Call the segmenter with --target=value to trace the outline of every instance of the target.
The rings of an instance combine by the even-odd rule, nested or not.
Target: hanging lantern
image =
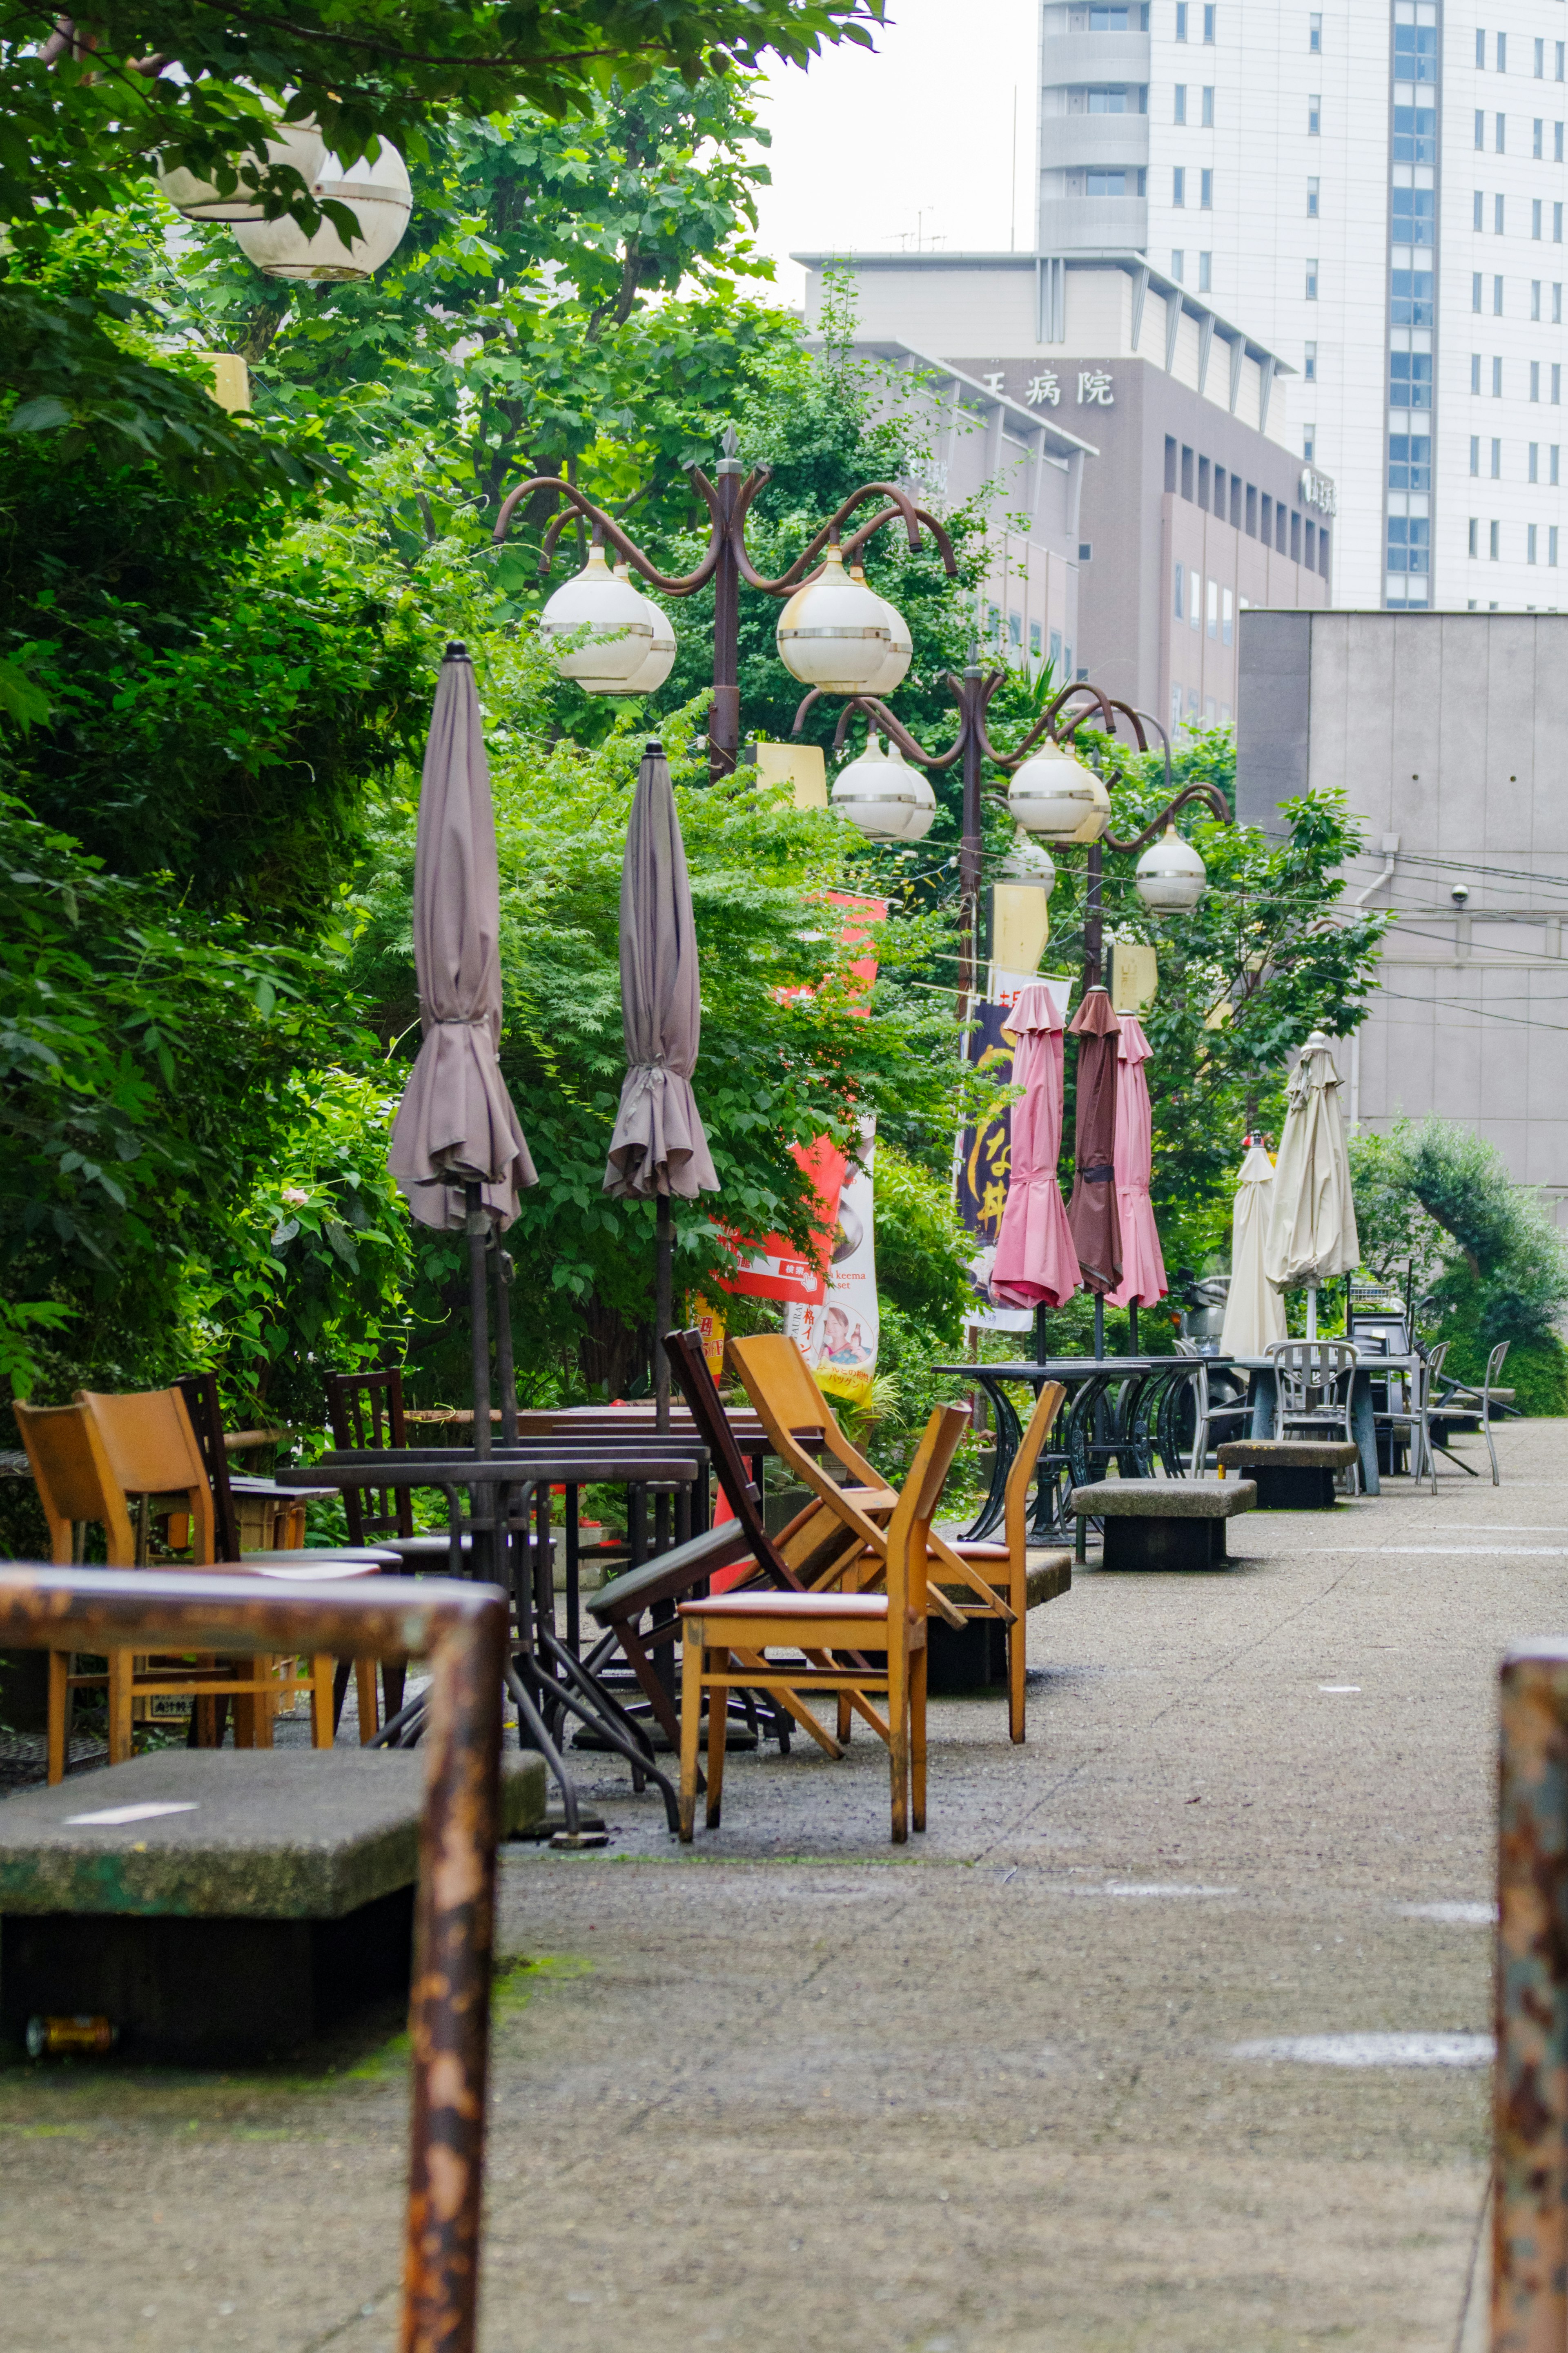
[[[158,184],[166,199],[188,219],[227,223],[259,222],[265,218],[261,198],[238,187],[224,195],[214,182],[205,181],[182,166],[158,170]],[[312,121],[278,124],[276,135],[267,140],[265,151],[266,167],[291,166],[307,185],[312,186],[321,173],[327,156],[321,133]],[[237,170],[261,168],[253,151],[233,158]]]
[[[853,581],[845,571],[837,545],[829,545],[820,574],[794,593],[782,612],[776,632],[777,650],[786,669],[804,684],[847,695],[871,691],[871,681],[881,674],[892,645],[891,611],[865,584]]]
[[[299,281],[363,281],[387,261],[403,238],[413,206],[407,170],[398,151],[384,137],[374,163],[362,156],[346,172],[335,157],[328,153],[311,187],[316,200],[341,202],[356,216],[360,233],[347,245],[329,219],[310,237],[289,217],[237,223],[236,240],[251,262],[267,276]]]
[[[1061,744],[1048,740],[1018,768],[1012,779],[1008,796],[1010,813],[1026,831],[1057,842],[1092,842],[1104,831],[1111,814],[1109,796],[1100,776]]]
[[[558,652],[554,662],[559,675],[574,680],[591,694],[642,691],[630,684],[651,657],[655,640],[654,608],[627,580],[617,579],[607,565],[603,545],[592,544],[583,571],[555,592],[544,607],[540,621],[540,635],[548,643],[572,638],[587,627],[592,633],[585,641]]]
[[[896,744],[883,749],[879,737],[871,736],[864,752],[842,769],[831,790],[831,807],[872,841],[920,841],[930,830],[937,810],[934,792],[924,775],[906,765]]]
[[[1044,890],[1048,900],[1057,883],[1057,868],[1049,854],[1039,842],[1021,830],[1016,837],[1013,847],[1004,858],[998,871],[1002,881],[1037,884]]]
[[[624,683],[597,690],[612,693],[640,696],[651,693],[665,682],[674,664],[677,649],[677,638],[668,614],[649,597],[634,588],[646,617],[651,621],[653,631],[651,643],[637,670]],[[616,581],[632,586],[628,565],[619,564],[613,568]]]
[[[1206,870],[1197,851],[1169,823],[1163,834],[1144,851],[1135,869],[1134,886],[1144,905],[1155,915],[1189,912],[1198,903],[1206,887]]]
[[[895,690],[906,675],[912,659],[912,640],[907,625],[899,610],[888,599],[877,598],[889,627],[890,641],[880,669],[859,691],[883,698]],[[858,585],[866,585],[863,568],[857,564],[849,569],[849,578]]]

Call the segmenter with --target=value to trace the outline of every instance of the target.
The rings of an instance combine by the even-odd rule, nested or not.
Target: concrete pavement
[[[597,1858],[507,1851],[501,1948],[534,1965],[510,1977],[499,2004],[483,2330],[488,2353],[679,2353],[712,2343],[907,2353],[1266,2353],[1301,2346],[1479,2353],[1479,2232],[1486,2177],[1492,1789],[1496,1659],[1512,1639],[1568,1630],[1568,1423],[1507,1429],[1500,1490],[1447,1476],[1436,1501],[1403,1482],[1328,1515],[1255,1515],[1235,1526],[1228,1575],[1152,1577],[1088,1573],[1030,1624],[1029,1744],[1012,1749],[1000,1698],[933,1708],[930,1832],[897,1855],[888,1845],[885,1756],[867,1738],[837,1767],[812,1752],[729,1760],[723,1828],[680,1852],[616,1769],[581,1760],[616,1838]],[[0,2073],[5,2171],[5,2342],[18,2353],[73,2353],[90,2336],[115,2348],[381,2350],[394,2345],[405,2084],[396,2052],[343,2048],[325,2071],[217,2081],[111,2070]],[[1349,2036],[1353,2066],[1243,2049]]]

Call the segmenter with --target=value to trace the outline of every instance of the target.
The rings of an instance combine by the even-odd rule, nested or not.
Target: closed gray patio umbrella
[[[490,1382],[485,1262],[487,1244],[516,1219],[519,1193],[538,1179],[498,1061],[502,1008],[499,943],[499,873],[489,769],[473,668],[463,645],[448,645],[437,684],[421,786],[413,901],[413,933],[423,1040],[396,1116],[388,1157],[389,1170],[421,1223],[468,1234],[473,1335],[475,1447],[481,1454],[490,1451]],[[504,1273],[497,1246],[498,1335],[504,1431],[515,1435],[515,1395]]]
[[[669,1197],[689,1199],[720,1187],[691,1085],[700,1039],[700,975],[689,872],[667,760],[659,743],[649,741],[640,765],[628,828],[620,902],[620,958],[626,1069],[603,1186],[610,1196],[657,1200],[655,1376],[656,1428],[668,1427],[668,1372],[662,1338],[671,1321],[673,1240]]]

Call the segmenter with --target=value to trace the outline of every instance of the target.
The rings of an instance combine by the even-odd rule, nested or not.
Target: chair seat
[[[334,1565],[344,1567],[363,1566],[372,1569],[392,1569],[399,1566],[399,1556],[388,1546],[324,1546],[246,1550],[238,1566],[255,1567],[274,1564],[291,1565],[302,1574],[322,1575]]]
[[[679,1616],[707,1619],[748,1618],[886,1621],[888,1604],[886,1594],[807,1594],[771,1591],[724,1594],[715,1599],[685,1601],[678,1606]]]
[[[407,1537],[395,1536],[384,1539],[378,1548],[384,1550],[397,1561],[405,1565],[444,1562],[449,1557],[449,1537],[442,1532],[431,1532]],[[460,1538],[460,1549],[466,1556],[471,1549],[471,1537],[465,1534]]]

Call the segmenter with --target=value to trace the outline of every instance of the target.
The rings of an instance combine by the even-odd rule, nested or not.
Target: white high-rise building
[[[1236,320],[1297,370],[1284,384],[1297,449],[1339,486],[1333,590],[1336,604],[1504,611],[1567,609],[1563,405],[1568,19],[1564,0],[1331,0],[1315,9],[1287,0],[1142,0],[1108,7],[1047,0],[1042,7],[1039,251],[1047,258],[1134,250]]]

